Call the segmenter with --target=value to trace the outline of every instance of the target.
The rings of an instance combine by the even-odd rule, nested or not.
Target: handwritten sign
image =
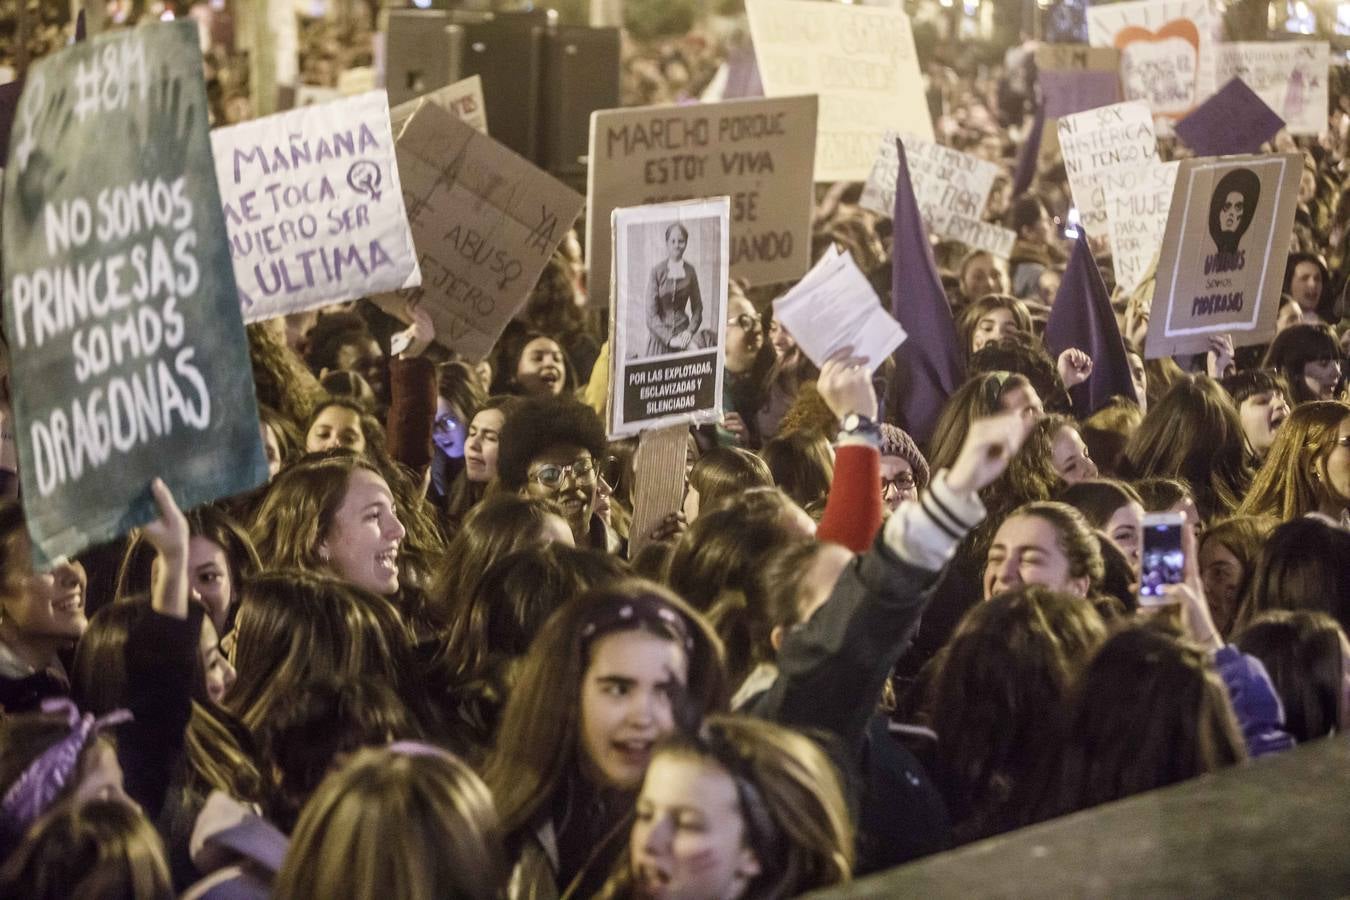
[[[932,139],[933,131],[909,20],[901,9],[792,0],[747,0],[747,9],[759,68],[767,97],[818,93],[820,102],[815,162],[815,181],[863,181],[871,170],[878,142],[888,128]]]
[[[376,295],[376,302],[394,315],[404,315],[407,308],[424,307],[434,322],[437,340],[474,362],[486,357],[513,314],[525,303],[547,261],[581,211],[583,197],[434,103],[423,103],[403,126],[396,139],[397,160],[423,278],[421,286],[403,295]]]
[[[1157,143],[1152,116],[1146,104],[1135,101],[1100,108],[1059,119],[1058,127],[1059,141],[1075,202],[1079,210],[1080,219],[1091,237],[1108,237],[1107,213],[1103,183],[1108,172],[1138,167],[1157,160]]]
[[[1225,84],[1233,77],[1239,78],[1282,118],[1291,134],[1320,135],[1328,130],[1329,94],[1329,46],[1327,42],[1293,41],[1289,42],[1241,42],[1216,45],[1216,84]]]
[[[611,213],[615,284],[611,306],[611,396],[609,406],[609,433],[612,438],[631,436],[649,429],[718,420],[722,410],[724,345],[722,324],[727,318],[730,200],[726,197],[705,200],[659,204],[615,210]]]
[[[1143,280],[1160,248],[1166,228],[1178,162],[1151,164],[1134,168],[1107,172],[1102,181],[1116,285],[1126,293],[1134,291]]]
[[[485,135],[489,133],[481,77],[475,75],[444,87],[434,90],[394,107],[390,114],[393,130],[398,133],[422,103],[433,103]]]
[[[421,283],[402,197],[384,93],[373,92],[327,104],[304,107],[211,132],[242,313],[246,321],[255,321]]]
[[[1113,47],[1121,52],[1121,78],[1125,100],[1144,100],[1155,115],[1173,119],[1180,118],[1214,90],[1214,36],[1216,21],[1207,0],[1136,0],[1131,2],[1092,6],[1087,9],[1090,43],[1095,46]]]
[[[155,517],[147,485],[162,476],[184,509],[248,489],[266,480],[267,468],[260,444],[252,379],[208,134],[207,103],[196,24],[186,21],[111,32],[48,57],[32,68],[18,110],[4,186],[5,333],[8,338],[24,504],[37,561],[42,565],[118,535]]]
[[[725,195],[731,197],[730,275],[761,285],[801,276],[810,266],[810,229],[817,107],[816,97],[796,97],[671,107],[666,106],[600,111],[592,114],[589,152],[588,215],[589,286],[592,296],[608,297],[611,263],[608,224],[611,211],[619,208]]]
[[[1181,160],[1159,261],[1146,348],[1146,358],[1204,351],[1211,334],[1231,333],[1237,346],[1262,343],[1274,336],[1279,296],[1297,202],[1303,156],[1295,153],[1257,156],[1235,156]]]
[[[940,237],[959,239],[953,232],[970,233],[972,224],[980,224],[994,182],[1000,171],[998,166],[967,153],[910,135],[903,135],[915,195],[921,214],[930,232]],[[861,196],[860,205],[889,217],[893,213],[898,164],[896,133],[888,132],[882,140],[878,154]]]

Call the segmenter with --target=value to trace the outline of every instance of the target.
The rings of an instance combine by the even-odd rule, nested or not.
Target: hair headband
[[[68,697],[45,699],[42,704],[42,712],[65,714],[71,730],[68,735],[46,750],[28,766],[6,793],[0,804],[0,821],[13,832],[21,832],[51,806],[78,769],[80,755],[90,740],[106,728],[132,720],[132,714],[123,708],[97,718],[90,714],[82,714]]]
[[[749,760],[725,734],[721,729],[713,726],[705,726],[698,735],[697,742],[706,753],[715,760],[728,772],[736,789],[746,823],[750,846],[754,849],[762,865],[768,865],[774,857],[769,851],[776,849],[779,843],[779,830],[765,800],[754,779]]]
[[[615,631],[632,630],[644,624],[658,633],[669,633],[689,652],[694,651],[694,641],[683,615],[660,598],[648,593],[637,597],[607,601],[589,617],[581,629],[582,641],[587,644],[596,638]]]

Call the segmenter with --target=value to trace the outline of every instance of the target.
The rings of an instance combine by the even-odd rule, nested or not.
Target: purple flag
[[[896,352],[899,424],[923,445],[928,441],[944,404],[964,379],[965,367],[948,301],[943,289],[914,194],[903,142],[897,140],[899,164],[896,182],[893,224],[892,313],[909,336]]]
[[[1017,198],[1028,191],[1036,175],[1043,131],[1046,119],[1045,103],[1042,103],[1037,109],[1030,133],[1025,139],[1013,178],[1012,197]]]
[[[1131,376],[1124,343],[1111,307],[1107,291],[1084,235],[1081,231],[1063,277],[1046,325],[1044,342],[1051,354],[1056,357],[1066,349],[1075,348],[1086,352],[1093,360],[1093,373],[1086,383],[1075,386],[1071,391],[1074,413],[1081,418],[1101,409],[1117,394],[1138,403]]]
[[[8,148],[17,108],[24,84],[24,80],[20,79],[0,86],[0,169],[6,164],[8,156]]]
[[[1176,133],[1197,156],[1218,156],[1255,153],[1285,125],[1285,121],[1240,79],[1234,77],[1215,94],[1176,124]]]
[[[78,14],[75,31],[74,39],[76,43],[83,42],[87,37],[87,30],[86,15],[84,10],[80,10]]]
[[[726,100],[761,97],[765,96],[761,78],[753,46],[729,50],[727,57],[728,73],[726,83],[721,100]]]

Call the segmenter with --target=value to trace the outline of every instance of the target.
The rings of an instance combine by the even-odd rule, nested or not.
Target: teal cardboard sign
[[[253,487],[266,479],[251,372],[209,139],[206,96],[196,24],[183,21],[109,33],[45,59],[32,68],[18,107],[4,182],[3,234],[4,326],[11,353],[11,376],[23,499],[36,562],[43,565],[155,518],[148,483],[160,475],[184,509]]]

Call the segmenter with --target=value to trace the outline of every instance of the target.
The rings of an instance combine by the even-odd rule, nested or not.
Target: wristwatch
[[[880,425],[869,418],[857,413],[851,413],[845,416],[841,424],[841,430],[840,437],[865,437],[869,442],[879,445],[882,437]]]

